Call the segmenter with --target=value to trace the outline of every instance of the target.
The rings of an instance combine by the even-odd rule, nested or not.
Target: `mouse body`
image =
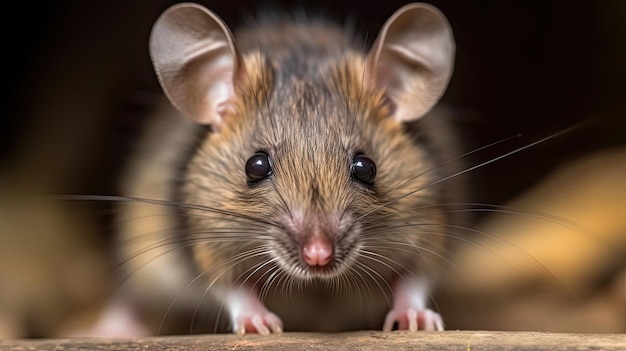
[[[262,19],[233,34],[219,17],[200,5],[185,3],[168,8],[155,23],[150,40],[150,52],[154,67],[168,101],[159,110],[129,163],[122,193],[135,201],[121,203],[118,224],[118,251],[127,275],[123,289],[138,303],[160,307],[161,323],[170,311],[183,305],[196,316],[211,309],[216,317],[227,317],[228,329],[238,334],[292,331],[342,331],[364,329],[444,330],[442,317],[428,306],[429,295],[440,270],[446,266],[448,221],[445,187],[438,184],[442,177],[438,161],[423,136],[429,132],[418,124],[444,94],[453,70],[455,46],[450,26],[442,13],[428,4],[409,4],[396,11],[384,25],[372,47],[368,49],[340,26],[317,20]]]

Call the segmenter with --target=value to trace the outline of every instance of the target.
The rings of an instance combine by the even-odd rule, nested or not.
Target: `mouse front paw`
[[[267,309],[252,290],[243,288],[238,290],[230,290],[226,295],[225,301],[230,314],[233,332],[240,335],[244,335],[247,333],[257,333],[261,335],[268,335],[271,333],[282,333],[283,327],[282,319]]]
[[[283,327],[281,319],[276,315],[267,311],[256,311],[256,312],[235,317],[233,331],[239,335],[244,335],[247,333],[257,333],[261,335],[268,335],[271,333],[282,333],[282,329]]]
[[[383,327],[383,331],[391,331],[396,323],[399,330],[403,330],[416,331],[420,330],[429,331],[442,331],[444,330],[442,317],[437,313],[427,308],[426,304],[428,293],[430,289],[430,280],[424,276],[413,276],[400,279],[394,284],[394,300],[393,307],[387,315]]]
[[[437,313],[429,309],[420,310],[413,308],[399,308],[391,310],[387,315],[384,324],[383,331],[390,331],[397,322],[398,330],[419,331],[417,330],[434,331],[442,331],[444,330],[442,317]]]

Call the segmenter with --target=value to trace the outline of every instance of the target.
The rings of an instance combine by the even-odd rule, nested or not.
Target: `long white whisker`
[[[229,263],[234,262],[219,274],[214,278],[205,290],[202,296],[202,300],[206,294],[216,281],[220,278],[230,269],[244,260],[249,258],[250,253],[256,253],[261,251],[257,248],[251,250],[243,252],[235,256],[220,264],[221,265],[225,265]],[[185,291],[192,285],[206,274],[211,271],[216,269],[220,266],[216,266],[205,270],[199,274],[182,289],[175,297],[168,307],[162,319],[158,331],[159,335],[163,327],[165,321],[168,315],[175,304]]]
[[[531,143],[508,152],[496,157],[460,171],[439,179],[416,189],[408,192],[401,196],[387,202],[371,210],[360,216],[357,220],[360,220],[375,212],[415,193],[438,184],[485,166],[515,154],[561,135],[569,132],[578,127],[576,125]]]

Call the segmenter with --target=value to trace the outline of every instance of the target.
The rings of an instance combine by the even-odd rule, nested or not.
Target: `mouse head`
[[[150,40],[150,50],[157,75],[167,97],[185,115],[199,123],[210,125],[212,130],[190,161],[182,191],[185,201],[205,208],[190,210],[191,234],[203,238],[195,247],[196,257],[203,268],[209,270],[224,262],[222,254],[243,270],[285,272],[304,278],[334,277],[358,264],[381,265],[397,272],[393,265],[405,267],[416,255],[412,253],[406,258],[379,259],[390,248],[399,252],[414,251],[427,239],[429,248],[441,240],[418,235],[417,223],[434,225],[443,221],[436,213],[437,194],[427,186],[433,179],[427,171],[432,165],[426,152],[405,131],[403,123],[416,120],[428,112],[443,94],[452,73],[455,49],[450,26],[439,11],[427,4],[410,4],[400,9],[386,22],[372,48],[367,52],[344,45],[345,33],[320,28],[315,24],[259,30],[257,46],[243,48],[238,46],[225,24],[214,14],[196,4],[179,4],[167,10],[156,22]],[[381,237],[395,244],[382,246]]]

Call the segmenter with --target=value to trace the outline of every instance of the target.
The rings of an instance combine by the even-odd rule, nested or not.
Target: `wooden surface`
[[[389,333],[364,331],[359,332],[335,334],[289,333],[264,337],[257,335],[247,335],[243,337],[229,334],[217,335],[203,335],[168,337],[159,337],[131,340],[92,339],[0,340],[0,351],[37,350],[70,350],[74,351],[91,350],[140,350],[144,351],[159,350],[333,350],[459,350],[467,351],[480,350],[626,350],[626,334],[578,334],[519,332],[486,332],[464,331],[428,332],[411,333],[407,332],[395,332]]]

